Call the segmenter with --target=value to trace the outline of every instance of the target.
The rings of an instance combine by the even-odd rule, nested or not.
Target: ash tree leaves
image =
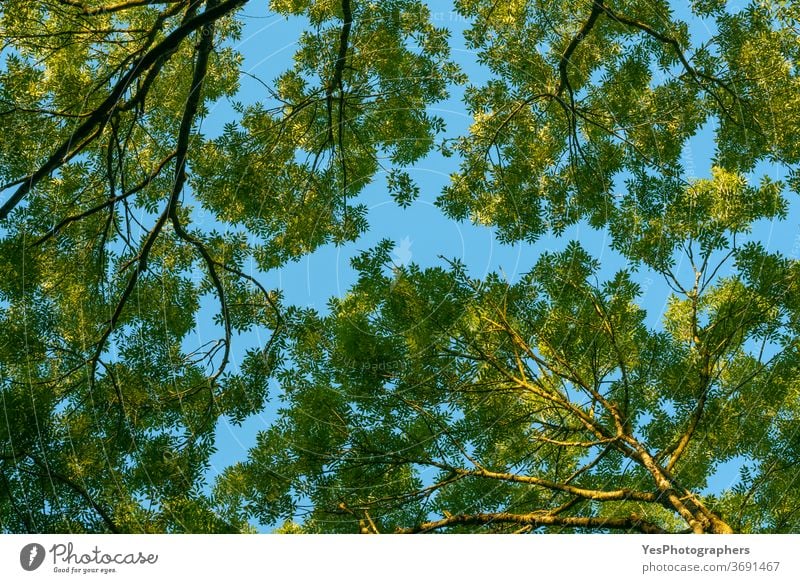
[[[432,148],[435,135],[443,129],[441,120],[426,112],[426,105],[444,99],[448,83],[458,78],[458,71],[447,59],[449,48],[444,31],[428,23],[428,9],[417,1],[384,3],[346,2],[280,3],[273,7],[278,13],[307,14],[312,28],[301,36],[293,67],[277,78],[265,100],[242,108],[241,122],[227,126],[223,136],[202,146],[203,155],[198,159],[196,181],[211,188],[197,188],[203,204],[221,220],[242,226],[266,240],[253,248],[259,266],[268,269],[313,250],[323,243],[351,241],[366,229],[364,204],[349,205],[378,171],[385,169],[398,179],[389,186],[402,192],[397,201],[403,204],[415,187],[400,169],[420,159]]]
[[[8,1],[0,9],[3,66],[0,75],[0,124],[6,138],[0,148],[1,317],[0,392],[13,414],[0,443],[2,529],[8,531],[112,531],[137,532],[226,531],[247,528],[243,522],[222,522],[203,491],[216,421],[224,415],[238,422],[266,406],[268,383],[281,357],[286,316],[280,293],[264,288],[257,275],[331,242],[351,241],[367,228],[363,205],[352,203],[377,172],[410,165],[430,150],[443,125],[426,108],[445,97],[459,70],[449,61],[447,33],[429,23],[427,8],[417,1],[271,3],[272,14],[306,18],[311,25],[299,40],[293,61],[274,68],[273,78],[258,79],[265,93],[246,104],[235,104],[236,116],[218,139],[205,136],[202,125],[220,101],[237,99],[243,58],[235,47],[242,33],[247,0],[183,0],[176,2]],[[234,368],[231,354],[239,335],[255,328],[267,330],[265,345],[248,352]]]
[[[458,1],[455,8],[472,23],[465,39],[490,74],[485,84],[465,86],[464,100],[474,120],[466,135],[447,139],[441,149],[460,165],[437,202],[446,215],[494,227],[501,241],[532,241],[581,221],[609,231],[612,246],[628,263],[628,268],[604,279],[598,253],[572,241],[562,251],[541,253],[529,273],[513,284],[495,273],[475,281],[458,262],[424,270],[415,265],[393,266],[387,242],[354,259],[359,282],[324,315],[307,311],[287,335],[288,358],[280,367],[282,421],[263,434],[248,459],[224,473],[215,490],[222,500],[237,499],[255,518],[276,522],[270,503],[257,494],[262,483],[293,510],[292,528],[310,532],[552,532],[575,531],[672,532],[793,532],[798,528],[797,498],[788,488],[797,468],[797,262],[747,239],[759,222],[785,220],[789,209],[788,190],[795,190],[797,156],[789,136],[797,129],[796,12],[787,3],[755,2],[734,14],[722,3],[696,3],[680,17],[668,2],[584,2],[579,7],[553,2],[494,2]],[[648,317],[637,272],[643,265],[656,273],[670,296],[659,326]],[[703,130],[712,132],[715,147],[709,168],[688,168],[685,159],[690,140]],[[719,465],[739,460],[742,474],[727,487],[711,483]],[[401,204],[411,193],[400,176],[390,175],[390,189]],[[702,40],[688,17],[701,17],[713,31]],[[766,176],[767,162],[790,178],[785,183]],[[265,457],[278,450],[292,462]]]
[[[419,197],[420,191],[419,187],[414,182],[407,171],[391,171],[387,176],[387,188],[392,197],[397,204],[404,208],[409,206]]]
[[[701,294],[674,303],[664,316],[666,332],[649,328],[640,304],[642,291],[626,270],[603,282],[597,277],[601,264],[575,241],[562,252],[543,254],[527,277],[512,285],[493,274],[482,281],[470,279],[457,264],[452,269],[403,267],[391,278],[385,244],[353,261],[363,276],[344,299],[332,301],[330,315],[300,312],[288,340],[289,357],[278,376],[283,390],[279,422],[261,435],[248,460],[229,468],[216,485],[215,496],[267,523],[278,521],[288,507],[306,532],[525,532],[538,531],[729,532],[791,531],[797,519],[771,485],[771,479],[786,480],[793,465],[783,448],[793,442],[791,426],[796,412],[796,348],[779,339],[776,331],[788,336],[789,291],[777,291],[795,265],[750,247],[739,262],[740,276],[718,279]],[[757,470],[720,496],[701,496],[716,466],[742,456]],[[774,287],[753,280],[744,256],[763,266],[759,271]],[[754,514],[753,496],[759,496],[760,517]]]
[[[750,173],[762,160],[792,165],[798,161],[785,120],[796,120],[796,42],[790,14],[773,2],[753,3],[736,14],[699,7],[695,8],[718,32],[707,41],[696,40],[668,2],[583,2],[577,11],[548,1],[502,3],[467,1],[456,4],[465,17],[474,17],[474,25],[467,34],[469,45],[494,75],[482,86],[468,86],[465,102],[475,121],[470,132],[451,146],[462,158],[460,169],[439,203],[449,216],[497,226],[501,238],[512,241],[533,240],[551,229],[559,232],[582,219],[599,228],[618,216],[614,182],[625,178],[629,193],[658,191],[668,201],[687,184],[682,153],[689,139],[705,126],[716,123],[717,164],[727,173]],[[774,27],[778,12],[788,19]]]
[[[800,526],[796,482],[798,458],[798,262],[751,239],[759,223],[786,219],[798,182],[798,10],[789,2],[752,2],[738,11],[708,0],[679,9],[670,2],[590,0],[584,2],[457,0],[454,9],[470,23],[464,40],[488,79],[471,83],[450,56],[452,40],[420,0],[272,0],[269,14],[306,22],[292,59],[267,74],[245,73],[237,44],[243,34],[248,0],[181,0],[173,2],[7,1],[0,7],[0,129],[6,139],[0,145],[0,396],[7,415],[0,427],[0,530],[11,532],[251,532],[257,523],[284,532],[796,532]],[[606,230],[627,267],[609,272],[604,251],[574,242],[529,258],[528,271],[515,282],[493,272],[476,279],[465,265],[443,258],[439,266],[395,265],[386,240],[353,259],[356,284],[321,311],[300,307],[262,283],[264,274],[327,244],[350,244],[367,230],[368,186],[385,174],[387,193],[403,208],[423,194],[409,170],[435,148],[452,159],[452,175],[436,203],[447,217],[492,227],[500,242],[535,241],[579,223]],[[239,423],[264,410],[275,418],[246,456],[208,484],[215,426],[222,416]],[[473,121],[463,136],[450,136],[432,107],[457,88]],[[657,325],[640,276],[647,267],[669,296]],[[702,131],[714,136],[709,166],[686,159],[693,140]],[[231,102],[234,113],[216,136],[203,131],[221,102]],[[718,467],[739,461],[742,475],[729,487],[712,484]],[[265,330],[261,346],[246,348],[243,335]],[[243,74],[260,93],[242,96]]]
[[[786,218],[789,203],[783,195],[786,186],[763,175],[758,186],[752,186],[744,175],[715,166],[710,169],[711,177],[707,179],[695,179],[684,185],[672,182],[665,185],[649,179],[640,184],[631,179],[627,183],[628,191],[620,197],[618,208],[610,219],[609,228],[613,241],[612,246],[634,261],[640,261],[659,272],[674,267],[676,251],[688,242],[696,244],[703,257],[710,257],[714,252],[731,248],[736,236],[749,233],[754,222],[765,219],[773,220]]]

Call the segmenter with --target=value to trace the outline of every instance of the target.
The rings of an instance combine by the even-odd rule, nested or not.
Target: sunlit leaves
[[[791,21],[775,22],[769,15],[786,10],[765,2],[732,15],[712,3],[699,3],[693,8],[702,15],[712,14],[721,33],[707,40],[691,36],[687,23],[673,17],[666,2],[633,2],[602,8],[592,21],[589,2],[579,11],[565,10],[550,2],[505,5],[502,9],[490,2],[462,2],[457,5],[464,15],[476,16],[468,36],[492,74],[485,84],[467,89],[466,101],[475,121],[468,136],[452,144],[463,162],[438,203],[448,215],[498,227],[501,238],[512,240],[534,240],[549,230],[557,231],[584,218],[595,227],[630,221],[630,210],[610,196],[615,180],[625,179],[628,193],[648,208],[669,194],[653,187],[653,174],[662,181],[680,184],[685,179],[682,155],[693,137],[708,120],[714,120],[719,174],[749,172],[762,160],[793,163],[797,157],[789,138],[797,122],[796,70],[791,65],[798,51]]]
[[[4,208],[0,247],[0,390],[8,417],[0,427],[0,530],[39,531],[231,532],[252,530],[251,520],[292,532],[379,532],[412,529],[434,518],[474,513],[524,516],[523,525],[488,519],[480,527],[491,532],[609,528],[592,520],[615,520],[622,531],[684,530],[682,504],[701,522],[715,515],[741,532],[796,530],[798,502],[790,489],[800,451],[796,429],[800,294],[798,261],[742,239],[761,221],[787,217],[786,189],[798,190],[798,10],[791,2],[753,2],[735,12],[721,2],[699,1],[678,12],[666,1],[589,2],[458,0],[454,13],[470,22],[465,41],[481,73],[471,83],[450,58],[452,38],[419,0],[272,0],[270,13],[304,25],[292,56],[263,75],[246,73],[258,93],[238,95],[243,57],[235,47],[243,32],[242,1],[138,4],[94,13],[72,3],[6,1],[0,9],[3,48],[0,76],[0,175]],[[477,279],[456,260],[431,267],[394,263],[389,240],[355,256],[356,284],[321,310],[297,307],[259,282],[264,274],[325,245],[352,243],[368,230],[369,185],[378,185],[404,208],[423,195],[410,170],[436,147],[454,162],[450,182],[436,202],[448,217],[492,227],[500,242],[535,241],[581,223],[607,231],[625,267],[608,271],[604,251],[575,243],[527,257],[529,271],[513,282],[494,272]],[[243,422],[267,408],[274,417],[245,461],[225,469],[211,494],[204,491],[217,421]],[[458,84],[472,120],[464,135],[441,138],[447,128],[432,108]],[[740,485],[703,496],[720,464],[744,459]],[[661,320],[645,312],[644,269],[668,291]],[[702,134],[714,141],[706,167],[691,159],[692,144]],[[764,163],[778,165],[787,182],[764,177]],[[215,126],[213,116],[231,100],[231,116]],[[246,347],[247,334],[257,334],[262,344]],[[229,12],[205,20],[220,5]]]
[[[208,514],[209,502],[198,497],[216,418],[223,414],[238,422],[264,407],[269,379],[280,359],[280,297],[251,278],[255,265],[269,270],[329,242],[350,242],[367,228],[364,205],[350,203],[379,170],[383,156],[399,168],[429,152],[443,123],[424,109],[444,97],[458,70],[448,60],[447,34],[429,23],[425,7],[417,2],[401,1],[371,6],[354,1],[355,18],[349,40],[340,40],[345,15],[340,2],[272,3],[275,13],[305,15],[312,24],[298,46],[294,67],[279,73],[263,102],[236,107],[238,118],[214,141],[200,134],[201,120],[238,90],[242,57],[234,47],[244,22],[231,12],[213,21],[214,36],[201,87],[191,87],[207,25],[174,45],[162,43],[217,3],[134,4],[118,10],[85,11],[70,3],[6,2],[2,7],[3,70],[0,74],[0,119],[5,139],[0,149],[0,177],[8,186],[4,197],[34,174],[60,144],[64,154],[4,222],[0,263],[3,330],[0,352],[7,405],[28,420],[31,416],[11,393],[26,385],[41,408],[36,428],[5,435],[2,451],[15,465],[50,456],[65,478],[53,494],[75,511],[75,520],[49,515],[44,498],[27,529],[111,529],[155,531],[228,529]],[[256,328],[270,330],[274,343],[249,353],[235,370],[224,371],[236,335]],[[216,299],[218,315],[207,320],[219,338],[192,340],[199,327],[198,311]],[[193,90],[202,93],[187,136],[180,130]],[[185,163],[191,188],[171,194]],[[57,459],[66,439],[74,441],[69,464]],[[25,486],[17,480],[7,495],[16,498]],[[73,140],[73,133],[86,122],[89,129]],[[106,494],[125,484],[116,499]],[[38,442],[26,433],[39,430]],[[154,512],[138,505],[155,504]]]

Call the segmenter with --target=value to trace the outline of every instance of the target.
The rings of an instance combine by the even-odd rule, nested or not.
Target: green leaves
[[[294,61],[273,79],[258,79],[267,92],[262,100],[236,106],[237,117],[216,140],[203,136],[201,120],[238,91],[242,56],[234,47],[245,22],[236,14],[244,0],[209,1],[105,6],[12,1],[3,4],[0,22],[5,47],[0,82],[0,124],[7,139],[0,148],[2,234],[0,264],[3,329],[0,362],[4,399],[28,386],[40,410],[41,439],[31,442],[8,432],[0,446],[2,470],[20,478],[2,491],[12,507],[29,487],[22,469],[36,457],[63,471],[62,488],[43,496],[31,519],[2,526],[6,530],[100,529],[146,531],[229,529],[210,515],[211,501],[196,495],[202,485],[216,419],[224,415],[238,422],[264,408],[269,381],[282,357],[284,311],[279,294],[262,286],[258,271],[278,267],[327,243],[350,242],[367,229],[365,205],[351,203],[384,165],[400,180],[398,203],[407,204],[415,190],[401,170],[428,152],[444,124],[426,109],[444,97],[458,70],[448,59],[447,33],[431,25],[424,4],[406,0],[372,5],[360,2],[272,2],[275,13],[304,16],[311,24],[298,43]],[[249,352],[233,368],[231,355],[240,333],[266,328],[268,345]],[[63,498],[67,514],[79,517],[68,524],[47,511]],[[65,463],[65,436],[83,445],[71,448],[78,461]],[[117,481],[125,486],[117,498],[106,494]],[[12,415],[30,418],[20,400]]]
[[[403,171],[394,171],[387,175],[387,186],[390,194],[396,203],[401,207],[406,208],[412,204],[419,196],[420,192],[419,186],[414,183],[408,173]]]
[[[496,12],[488,3],[461,3],[465,14],[480,14],[468,36],[493,74],[482,87],[469,87],[465,101],[475,120],[469,135],[456,142],[455,150],[462,158],[460,169],[438,202],[448,215],[498,227],[501,239],[533,241],[551,229],[557,233],[583,219],[595,227],[633,224],[646,230],[627,197],[635,196],[636,207],[646,215],[685,188],[683,153],[700,128],[709,121],[719,121],[715,134],[717,168],[712,180],[719,188],[726,177],[752,171],[763,160],[792,164],[797,157],[784,137],[793,121],[779,127],[775,121],[793,119],[795,72],[790,68],[797,46],[789,41],[791,27],[768,25],[773,3],[762,3],[733,15],[707,3],[694,6],[703,15],[714,14],[721,34],[709,39],[691,38],[687,23],[673,17],[667,3],[635,2],[618,9],[598,2],[594,12],[565,12],[549,2],[525,8],[513,5]],[[725,200],[738,209],[737,196],[771,199],[764,207],[768,217],[782,214],[778,185],[764,184],[757,197],[742,189]],[[734,232],[743,229],[752,216],[735,217],[719,207],[713,214]],[[612,184],[625,180],[628,194],[617,200],[612,196]],[[658,242],[651,240],[645,245],[652,250]],[[636,259],[645,253],[636,248]]]
[[[12,532],[250,532],[254,521],[289,532],[543,531],[706,532],[797,531],[800,506],[791,487],[800,453],[796,431],[800,297],[798,260],[746,239],[763,221],[784,221],[790,212],[786,189],[798,190],[797,8],[789,2],[755,2],[734,13],[721,2],[586,2],[458,0],[454,8],[468,23],[464,71],[452,60],[450,30],[433,23],[429,5],[418,0],[272,0],[269,11],[304,24],[293,58],[262,76],[246,73],[260,94],[240,94],[244,0],[105,5],[7,0],[1,9],[0,126],[0,390],[6,416],[0,427],[0,530]],[[352,260],[356,283],[320,311],[301,307],[261,283],[269,272],[329,244],[347,245],[368,232],[367,211],[379,175],[396,205],[406,209],[423,193],[410,172],[436,147],[452,161],[451,180],[435,202],[448,217],[493,228],[502,244],[552,236],[556,249],[529,248],[527,272],[512,282],[493,272],[476,279],[466,264],[444,261],[430,268],[392,263],[392,243],[384,239]],[[270,422],[245,460],[226,468],[210,492],[205,486],[219,418],[240,424],[259,412]],[[463,135],[451,135],[432,108],[456,89],[473,120]],[[606,248],[560,239],[575,224],[606,231],[623,266],[607,264]],[[710,483],[716,467],[742,459],[741,483],[726,489]],[[202,130],[227,100],[234,114],[213,137]],[[714,144],[707,152],[691,152],[707,135]],[[247,348],[248,333],[265,340]]]

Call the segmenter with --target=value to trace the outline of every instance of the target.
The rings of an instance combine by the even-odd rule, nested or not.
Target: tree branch
[[[121,98],[135,80],[165,55],[177,49],[182,41],[195,31],[237,9],[245,4],[248,0],[226,0],[181,24],[157,45],[136,61],[116,84],[108,96],[76,130],[56,149],[42,166],[26,178],[17,189],[0,208],[0,220],[4,220],[33,188],[43,179],[78,153],[72,147],[73,143],[82,142],[94,134],[99,134],[105,126],[112,111],[119,106]]]
[[[98,7],[89,7],[82,3],[76,0],[58,0],[60,4],[71,6],[79,9],[83,15],[90,16],[99,15],[127,10],[131,8],[143,6],[169,4],[178,4],[187,2],[187,0],[130,0]]]
[[[334,89],[338,89],[343,95],[343,74],[346,62],[349,38],[353,22],[353,18],[350,0],[342,0],[343,24],[340,32],[338,53],[334,68],[334,73],[332,78],[326,89],[326,98],[328,117],[328,138],[331,143],[333,140],[332,103]]]
[[[561,58],[558,66],[559,76],[559,83],[554,94],[560,95],[566,87],[571,97],[572,91],[567,72],[567,68],[570,63],[571,57],[579,45],[585,38],[595,25],[601,14],[606,10],[604,6],[604,0],[594,0],[590,14],[577,34],[571,40]]]
[[[83,498],[98,514],[111,532],[117,534],[121,532],[119,528],[111,517],[94,499],[85,488],[81,486],[63,474],[54,470],[45,462],[30,454],[29,455],[30,459],[45,472],[42,476],[50,479],[55,478],[70,488]]]
[[[660,503],[660,495],[656,493],[642,492],[626,488],[610,491],[585,488],[535,477],[508,473],[496,472],[481,469],[475,470],[466,470],[452,467],[452,471],[460,475],[482,477],[497,480],[528,484],[571,494],[586,499],[600,502],[630,500],[651,503]]]
[[[140,191],[149,185],[158,175],[169,162],[176,156],[175,151],[162,160],[156,167],[156,169],[141,182],[129,190],[118,195],[108,199],[102,203],[76,215],[72,215],[66,218],[61,221],[41,237],[31,244],[31,246],[38,246],[59,233],[63,228],[72,223],[92,215]]]
[[[739,97],[728,84],[717,78],[699,71],[693,67],[685,55],[677,39],[659,32],[646,23],[620,14],[603,5],[602,10],[613,20],[630,27],[635,28],[663,43],[672,46],[679,60],[686,71],[692,78],[698,86],[712,96],[725,114],[732,120],[736,121],[722,101],[719,95],[708,87],[705,82],[710,82],[723,88],[734,100],[738,101]]]
[[[539,513],[517,514],[500,512],[496,513],[483,513],[454,515],[441,520],[422,523],[411,528],[397,530],[397,534],[423,533],[454,526],[473,525],[483,526],[498,523],[504,523],[520,525],[527,525],[535,528],[546,526],[559,526],[575,528],[600,529],[635,531],[647,534],[663,534],[668,533],[664,529],[633,514],[624,518],[581,517],[562,517]]]
[[[193,121],[200,104],[202,80],[205,76],[212,34],[203,34],[200,41],[200,48],[204,47],[209,43],[205,53],[199,50],[191,87],[180,126],[175,155],[176,161],[175,178],[169,200],[164,210],[149,233],[141,250],[136,258],[136,268],[130,278],[122,294],[103,334],[97,344],[94,355],[90,361],[90,382],[93,382],[98,362],[106,342],[115,328],[129,297],[135,288],[139,277],[146,269],[150,251],[168,218],[174,219],[177,203],[186,180],[186,163],[189,139]],[[221,5],[216,5],[216,0],[209,0],[206,11],[190,20],[196,21],[208,13],[217,14]],[[213,26],[214,18],[204,18],[202,28]],[[237,3],[233,0],[229,0],[226,4]],[[226,345],[226,358],[229,346]]]

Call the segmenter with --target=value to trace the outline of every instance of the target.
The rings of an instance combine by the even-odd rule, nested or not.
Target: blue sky
[[[286,303],[314,307],[323,312],[329,297],[343,295],[355,279],[349,259],[385,238],[396,242],[394,260],[398,263],[415,262],[424,267],[441,264],[440,256],[458,259],[467,266],[473,277],[482,277],[493,271],[502,271],[511,282],[529,270],[543,251],[561,249],[568,240],[577,239],[603,264],[602,276],[608,277],[628,264],[611,250],[606,235],[580,224],[571,228],[561,237],[544,237],[534,244],[501,245],[495,238],[492,229],[450,220],[433,204],[457,162],[433,153],[408,171],[421,187],[421,196],[407,210],[397,206],[386,191],[383,178],[379,176],[364,192],[360,199],[368,206],[370,230],[355,243],[340,247],[329,245],[306,257],[260,277],[267,287],[282,289]],[[247,25],[238,48],[245,57],[244,70],[269,80],[290,66],[296,39],[303,27],[301,19],[290,20],[269,14],[265,2],[249,3],[242,14]],[[218,452],[213,456],[210,479],[233,462],[244,459],[259,430],[265,429],[273,418],[278,403],[271,399],[264,413],[252,417],[239,427],[222,420],[218,426]],[[434,24],[448,27],[452,34],[453,56],[475,84],[486,78],[486,72],[477,65],[473,53],[465,48],[461,34],[466,24],[452,9],[450,2],[431,2]],[[789,219],[783,222],[761,222],[750,236],[772,250],[780,250],[795,259],[800,249],[799,214],[798,204],[792,204]],[[659,327],[669,292],[661,277],[641,269],[637,277],[643,289],[640,305],[647,310],[649,326]],[[698,177],[708,176],[713,152],[713,128],[705,127],[684,150],[684,164],[689,174]],[[470,121],[460,101],[460,91],[454,90],[450,99],[431,109],[448,123],[448,136],[465,133]],[[709,491],[718,491],[736,480],[742,460],[736,459],[721,465],[709,484]],[[223,103],[211,109],[202,129],[208,135],[213,135],[233,115],[230,106]],[[233,356],[242,355],[247,347],[268,342],[270,332],[266,329],[241,336]],[[239,101],[254,101],[264,92],[257,83],[243,76]],[[694,20],[691,27],[693,34],[703,37],[709,34],[708,24]],[[776,168],[760,167],[757,174],[766,173],[773,178],[782,178]],[[200,326],[199,341],[206,341],[216,331]],[[685,13],[687,2],[675,2],[679,16]],[[212,298],[203,306],[211,311],[217,307]],[[729,9],[737,10],[744,2],[729,2]]]

